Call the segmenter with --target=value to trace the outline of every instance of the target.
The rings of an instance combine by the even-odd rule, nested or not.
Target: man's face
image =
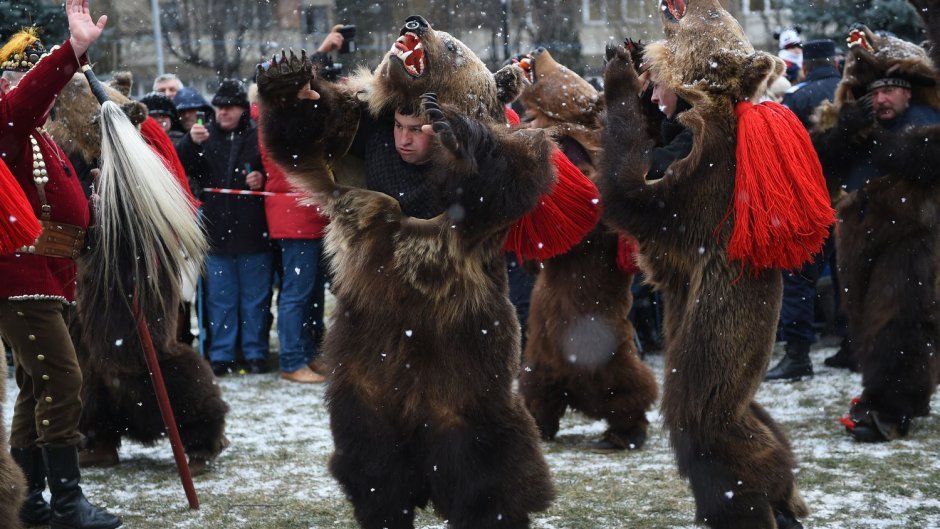
[[[172,121],[170,116],[162,115],[152,115],[155,121],[161,125],[166,132],[169,132],[172,125]]]
[[[234,130],[237,126],[239,121],[246,110],[244,107],[233,105],[222,105],[216,111],[216,120],[221,130],[226,131]]]
[[[171,99],[173,99],[178,91],[182,88],[181,83],[178,79],[170,79],[172,80],[167,80],[156,83],[154,91],[155,91],[164,95]]]
[[[661,112],[668,118],[672,118],[676,111],[678,99],[676,93],[662,82],[656,81],[654,87],[651,99],[654,104],[657,104]]]
[[[876,119],[880,121],[889,121],[896,118],[905,112],[909,105],[911,97],[911,89],[894,86],[886,86],[874,89],[871,93],[872,101],[872,108],[875,114]]]
[[[421,165],[426,163],[431,159],[432,150],[431,135],[421,131],[421,127],[427,123],[423,118],[416,116],[405,116],[396,111],[395,116],[394,131],[395,147],[402,159],[407,163],[415,165]]]
[[[184,131],[188,132],[197,121],[197,115],[198,109],[189,109],[185,110],[181,110],[179,113],[180,115],[180,120]]]

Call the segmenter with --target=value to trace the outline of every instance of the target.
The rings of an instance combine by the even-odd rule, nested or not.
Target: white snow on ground
[[[227,433],[232,443],[211,472],[194,480],[203,507],[198,511],[188,511],[167,441],[148,448],[129,441],[121,449],[122,465],[112,469],[92,469],[85,471],[85,492],[94,501],[123,516],[128,528],[244,528],[355,529],[351,508],[325,466],[332,448],[328,417],[323,401],[323,386],[305,386],[281,381],[273,375],[227,376],[219,381],[231,409]],[[847,408],[849,399],[860,391],[860,376],[824,367],[821,360],[835,351],[826,347],[812,353],[818,376],[806,382],[763,384],[757,398],[788,431],[798,460],[797,479],[813,514],[804,521],[807,528],[940,528],[940,419],[935,415],[917,420],[909,438],[889,444],[861,445],[849,440],[836,420]],[[641,451],[609,455],[593,454],[585,448],[604,431],[605,424],[569,411],[555,442],[544,444],[559,496],[550,510],[533,516],[534,529],[693,528],[694,506],[685,480],[677,475],[668,441],[657,409],[648,414],[652,424],[649,441]],[[422,512],[415,523],[419,529],[445,529],[445,524],[431,512]],[[16,387],[11,378],[4,410],[9,424]],[[662,355],[647,357],[661,380]],[[936,397],[933,409],[940,410]]]

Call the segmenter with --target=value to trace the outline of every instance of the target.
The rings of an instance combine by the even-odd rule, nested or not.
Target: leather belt
[[[78,226],[54,221],[41,220],[42,230],[41,234],[32,245],[21,247],[18,252],[49,257],[74,259],[78,257],[84,245],[86,230]]]

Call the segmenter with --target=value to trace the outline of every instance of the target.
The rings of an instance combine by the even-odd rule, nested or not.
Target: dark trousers
[[[831,233],[821,251],[814,256],[812,261],[805,263],[799,270],[783,272],[783,284],[784,288],[781,309],[779,331],[779,339],[788,342],[802,342],[811,344],[816,342],[816,334],[813,326],[815,319],[816,293],[816,285],[834,248]]]
[[[20,392],[15,403],[11,430],[10,445],[14,448],[30,448],[36,446],[66,447],[78,445],[82,437],[77,429],[82,407],[80,396],[82,375],[66,322],[71,308],[57,300],[31,300],[15,301],[4,299],[0,301],[0,331],[13,348],[16,366],[15,377]]]
[[[522,263],[517,260],[515,254],[507,253],[506,256],[510,301],[514,305],[520,324],[523,340],[523,347],[524,349],[531,294],[534,287],[535,278],[531,275],[523,268]]]

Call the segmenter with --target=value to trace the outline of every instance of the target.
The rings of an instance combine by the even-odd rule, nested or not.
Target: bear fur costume
[[[751,270],[728,256],[732,227],[725,220],[736,188],[736,105],[762,94],[767,83],[784,71],[780,59],[752,49],[739,25],[715,0],[661,1],[660,8],[667,40],[647,45],[644,60],[658,77],[693,107],[679,115],[679,121],[694,132],[692,153],[671,165],[662,179],[647,183],[646,176],[652,142],[639,97],[642,87],[627,47],[609,48],[605,79],[606,118],[600,181],[606,221],[636,236],[640,246],[640,266],[664,298],[665,375],[661,408],[681,474],[689,479],[696,505],[696,520],[712,528],[775,529],[779,527],[802,527],[796,519],[809,513],[793,478],[794,457],[783,430],[754,399],[771,356],[782,295],[782,279],[779,269]]]
[[[620,269],[617,261],[620,237],[603,223],[598,223],[580,243],[564,254],[544,261],[539,269],[531,297],[527,339],[519,388],[544,440],[554,439],[567,406],[579,410],[593,418],[607,420],[608,427],[596,449],[638,449],[644,444],[649,423],[645,414],[657,398],[657,387],[652,370],[638,358],[633,326],[628,318],[631,307],[633,274]],[[596,91],[588,82],[555,61],[547,50],[539,49],[519,61],[530,82],[519,95],[528,116],[541,116],[538,122],[548,125],[565,153],[573,148],[578,153],[569,156],[585,174],[595,176],[595,162],[599,157],[603,102]]]
[[[510,301],[503,246],[510,225],[533,207],[554,182],[550,139],[541,131],[511,131],[505,126],[493,76],[468,48],[446,33],[435,30],[422,17],[408,17],[398,40],[373,75],[366,72],[340,86],[317,78],[307,57],[285,56],[259,67],[257,76],[261,105],[261,126],[267,149],[291,180],[313,194],[331,220],[324,241],[333,272],[337,316],[326,332],[321,353],[330,372],[326,396],[335,448],[328,467],[353,504],[356,518],[364,529],[412,529],[416,508],[429,504],[456,529],[526,528],[531,513],[546,509],[555,494],[541,450],[536,425],[511,387],[519,368],[520,328]],[[428,220],[404,216],[396,199],[378,192],[338,185],[332,179],[329,166],[344,154],[362,112],[388,114],[408,102],[429,116],[438,139],[428,177],[447,212]],[[298,97],[299,89],[309,85],[321,96],[316,100]],[[430,89],[452,105],[440,109],[433,95],[420,95]]]
[[[27,488],[23,473],[19,466],[15,463],[10,454],[9,439],[4,411],[4,405],[6,398],[7,368],[6,349],[0,340],[0,527],[11,529],[18,529],[22,527],[19,515],[20,507],[25,499]]]
[[[863,394],[852,401],[848,415],[841,420],[850,435],[862,442],[890,441],[908,434],[913,417],[928,415],[933,394],[940,379],[940,275],[940,214],[940,124],[887,130],[870,118],[860,99],[864,95],[868,84],[886,75],[912,80],[912,102],[940,109],[940,75],[922,48],[894,37],[875,34],[867,28],[852,30],[844,77],[836,91],[834,102],[821,105],[816,112],[817,126],[812,135],[836,199],[838,215],[837,257],[850,333],[862,377]],[[859,189],[846,193],[840,187],[857,159],[870,159],[878,172]],[[933,43],[940,37],[940,3],[919,1]]]
[[[87,254],[78,260],[77,314],[70,323],[70,330],[83,374],[82,402],[83,406],[79,429],[86,437],[86,444],[80,454],[83,465],[112,465],[118,462],[117,451],[124,436],[147,445],[163,440],[166,431],[136,328],[136,321],[126,305],[105,305],[100,287],[94,284]],[[181,438],[195,475],[199,473],[229,444],[225,434],[225,419],[228,409],[208,362],[190,346],[176,342],[177,310],[178,300],[166,300],[166,307],[175,307],[163,317],[149,317],[150,330]],[[82,160],[88,167],[96,166],[100,151],[101,134],[98,121],[93,119],[100,111],[100,105],[92,94],[84,76],[76,75],[58,97],[47,129],[70,158]],[[110,97],[127,111],[136,109],[138,105],[113,88],[105,87]],[[139,122],[146,118],[146,109],[142,115],[131,122]],[[172,291],[168,283],[163,292]]]

